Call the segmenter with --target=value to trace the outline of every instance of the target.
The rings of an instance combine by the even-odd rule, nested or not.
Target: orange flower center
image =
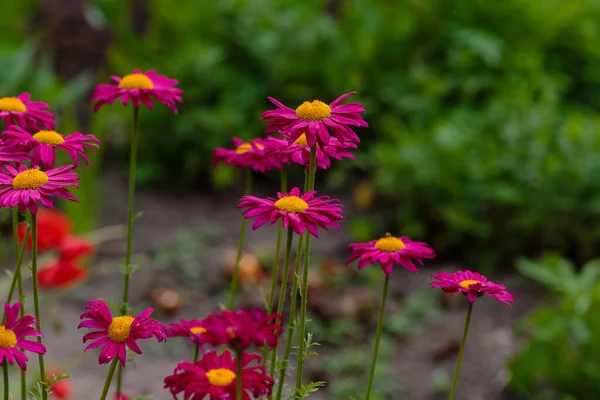
[[[21,172],[13,179],[12,185],[15,190],[22,190],[37,189],[41,187],[48,182],[49,178],[45,173],[36,168],[32,168]]]
[[[56,145],[64,143],[64,138],[60,134],[53,130],[42,130],[33,135],[33,138],[37,141],[44,144],[52,145]]]
[[[464,281],[460,282],[460,286],[468,290],[471,285],[481,283],[480,281],[474,280],[462,280]]]
[[[15,346],[17,342],[17,338],[15,334],[12,330],[8,329],[7,329],[2,325],[0,325],[0,349],[7,349],[15,347]]]
[[[202,334],[208,331],[205,328],[201,327],[193,327],[189,329],[190,333],[197,335]]]
[[[229,369],[221,368],[216,369],[211,369],[206,372],[206,376],[210,384],[220,387],[224,387],[229,385],[235,380],[236,376],[234,372]]]
[[[236,152],[238,154],[244,154],[248,152],[253,150],[253,148],[251,144],[249,143],[244,143],[237,147]],[[256,143],[255,146],[260,150],[264,150],[264,146],[262,144]]]
[[[296,116],[306,121],[321,121],[331,116],[331,108],[326,104],[318,100],[315,100],[311,102],[306,101],[301,104],[295,111]]]
[[[385,237],[381,238],[375,243],[375,247],[380,250],[386,252],[393,252],[406,248],[405,244],[399,238],[392,236],[388,233]]]
[[[26,112],[27,109],[25,105],[22,101],[15,97],[4,97],[0,99],[0,111],[9,112],[17,112],[21,113]]]
[[[134,317],[128,315],[122,316],[114,317],[108,329],[108,335],[110,339],[114,342],[124,342],[129,338],[131,327],[132,322],[134,321]]]
[[[274,203],[275,207],[283,211],[291,213],[299,213],[304,212],[308,208],[308,204],[304,200],[299,197],[295,196],[286,196],[281,198]]]
[[[122,89],[153,89],[154,86],[150,78],[144,74],[136,73],[134,74],[125,75],[119,83],[118,87]]]

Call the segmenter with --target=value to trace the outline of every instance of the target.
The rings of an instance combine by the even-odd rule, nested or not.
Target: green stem
[[[228,303],[228,309],[231,310],[233,306],[237,289],[239,270],[239,266],[243,251],[245,234],[247,219],[244,217],[242,217],[238,246],[235,265],[230,288],[230,295]],[[250,195],[252,191],[252,171],[249,167],[246,170],[246,182],[245,195]]]
[[[297,365],[296,398],[298,398],[302,384],[302,380],[303,364],[305,360],[305,356],[306,346],[305,339],[306,319],[308,298],[308,271],[310,260],[310,255],[311,235],[307,233],[305,247],[303,273],[303,277],[301,291],[301,309],[299,335],[299,339]],[[308,184],[307,191],[311,191],[314,190],[315,184],[316,160],[316,146],[311,148],[308,175]]]
[[[18,286],[20,290],[19,293],[20,298],[22,294],[21,271],[21,267],[27,243],[31,230],[31,226],[28,226],[26,232],[23,242],[17,254],[15,268],[6,302],[11,304],[14,293],[16,287]]]
[[[198,360],[199,356],[199,349],[200,347],[196,342],[195,347],[193,361],[194,365]]]
[[[370,399],[372,386],[374,378],[377,361],[380,342],[382,334],[385,309],[389,283],[389,275],[386,275],[384,285],[379,317],[376,334],[375,346],[373,354],[373,358],[371,366],[365,399],[368,400]]]
[[[24,303],[25,297],[23,289],[22,278],[20,267],[29,234],[29,229],[27,229],[22,246],[19,245],[18,230],[18,211],[16,207],[13,207],[11,211],[12,217],[12,223],[15,257],[16,257],[15,274],[16,275],[19,300],[21,303],[20,315],[22,318],[25,314],[25,305]],[[26,400],[27,394],[26,371],[20,370],[21,384],[21,399]]]
[[[3,363],[3,373],[4,393],[4,400],[9,400],[9,386],[8,367],[8,362],[5,360]]]
[[[449,400],[453,400],[455,396],[456,389],[460,370],[467,337],[469,327],[472,313],[473,303],[469,302],[463,333],[460,349],[454,376],[451,390]]]
[[[108,394],[108,393],[112,380],[118,360],[118,357],[115,357],[112,362],[110,366],[106,380],[104,386],[100,400],[105,400]]]
[[[238,351],[237,355],[236,370],[236,395],[235,399],[237,400],[241,400],[243,399],[242,394],[242,382],[243,378],[242,369],[243,353],[242,351]]]
[[[287,235],[285,252],[283,273],[282,280],[278,302],[277,313],[282,316],[283,312],[283,309],[285,301],[288,277],[289,277],[289,270],[291,255],[291,249],[293,240],[293,236],[294,232],[290,226],[287,231]],[[271,358],[270,371],[270,376],[274,375],[275,368],[278,352],[276,347],[273,351]]]
[[[32,214],[31,217],[32,243],[32,282],[34,306],[34,312],[37,323],[37,328],[39,331],[43,331],[41,322],[39,300],[38,284],[37,255],[38,240],[37,229],[37,219],[36,215]],[[45,387],[46,383],[46,376],[43,355],[39,354],[38,356],[39,362],[40,376],[45,389],[42,393],[42,399],[47,400],[47,392]],[[37,340],[38,343],[42,344],[42,338],[38,335]]]

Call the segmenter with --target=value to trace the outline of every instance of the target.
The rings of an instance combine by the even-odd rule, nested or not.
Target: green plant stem
[[[4,394],[4,400],[9,400],[9,387],[8,366],[8,362],[4,359],[3,366],[3,374]]]
[[[243,399],[242,394],[242,382],[243,378],[242,369],[243,353],[241,350],[237,352],[236,373],[236,395],[235,399],[237,400],[241,400]]]
[[[230,295],[228,303],[228,309],[231,310],[233,306],[237,289],[239,272],[240,261],[242,256],[244,244],[245,233],[247,221],[246,217],[242,217],[238,246],[235,265],[232,278],[230,289]],[[246,174],[245,178],[246,182],[245,195],[250,195],[252,191],[252,171],[250,168],[246,168]]]
[[[34,313],[37,323],[37,329],[43,332],[40,315],[38,283],[37,257],[38,247],[37,220],[36,215],[32,214],[31,217],[32,245],[32,282],[34,306]],[[44,389],[42,393],[42,399],[47,400],[48,396],[45,386],[46,386],[46,376],[43,355],[39,354],[38,356],[39,362],[40,375]],[[42,344],[42,339],[39,335],[36,340],[40,344]]]
[[[112,380],[118,360],[118,357],[115,357],[112,362],[110,366],[104,386],[100,400],[105,400],[108,394]]]
[[[383,291],[380,311],[376,334],[375,345],[373,354],[373,358],[371,366],[365,399],[369,400],[371,394],[372,386],[374,378],[378,355],[379,347],[382,334],[385,309],[389,283],[389,275],[386,275],[384,285]]]
[[[198,360],[199,356],[199,352],[200,346],[197,344],[195,344],[195,347],[193,361],[194,365]]]
[[[280,293],[278,301],[277,313],[282,316],[285,301],[288,277],[289,277],[289,270],[291,255],[291,250],[293,239],[293,235],[294,233],[291,226],[287,228],[287,234],[285,252],[283,273],[281,286]],[[274,375],[276,360],[277,360],[278,350],[279,349],[275,348],[271,356],[270,372],[270,376]]]
[[[308,271],[310,260],[310,255],[311,235],[306,233],[306,238],[304,258],[303,275],[301,290],[301,309],[299,333],[298,358],[297,359],[297,375],[295,395],[297,399],[302,385],[302,378],[303,366],[305,359],[305,354],[306,348],[305,339],[306,319],[308,298]],[[308,184],[307,191],[311,191],[314,190],[315,184],[316,162],[316,146],[311,148],[308,175]]]
[[[461,344],[452,385],[451,391],[450,393],[449,400],[453,400],[455,398],[455,394],[460,370],[467,337],[469,327],[472,313],[473,302],[469,302],[463,333]]]
[[[28,226],[25,235],[24,240],[17,254],[15,266],[15,271],[14,271],[6,302],[11,304],[14,293],[16,286],[20,287],[19,288],[19,296],[22,297],[22,289],[21,270],[22,261],[24,256],[25,250],[29,236],[31,232],[31,226]],[[18,237],[16,240],[18,241]]]
[[[13,207],[11,211],[14,248],[16,260],[15,270],[14,274],[16,275],[19,298],[21,304],[20,315],[22,318],[25,314],[25,306],[24,302],[25,298],[23,289],[22,278],[20,267],[29,234],[29,227],[26,231],[23,242],[21,252],[21,246],[19,246],[18,229],[18,211],[16,207]],[[20,370],[21,384],[21,399],[26,400],[27,394],[26,371]]]

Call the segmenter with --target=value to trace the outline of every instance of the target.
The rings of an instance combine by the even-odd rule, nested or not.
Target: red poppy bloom
[[[67,289],[86,279],[89,274],[87,269],[76,264],[73,260],[60,258],[62,259],[52,260],[38,271],[38,281],[40,288],[49,289]]]
[[[61,379],[55,383],[50,387],[51,395],[50,395],[52,399],[61,400],[67,400],[71,398],[73,390],[72,383],[70,379]],[[48,379],[48,385],[54,376],[59,376],[63,373],[58,370],[51,370],[47,373]]]
[[[37,215],[38,243],[38,251],[43,252],[58,248],[63,240],[73,231],[73,224],[67,216],[59,210],[53,209],[41,208]],[[27,225],[26,223],[20,223],[18,231],[19,242],[22,243],[25,236]],[[27,248],[31,251],[31,235],[28,240]]]
[[[92,255],[94,251],[94,246],[92,242],[88,239],[84,237],[78,236],[66,236],[60,243],[58,250],[59,250],[59,255],[61,260],[75,260]]]

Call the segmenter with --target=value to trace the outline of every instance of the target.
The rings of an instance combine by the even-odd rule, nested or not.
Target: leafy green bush
[[[549,256],[540,262],[522,260],[518,265],[518,270],[524,275],[540,283],[557,295],[558,302],[539,309],[527,316],[518,329],[527,339],[527,345],[512,361],[510,365],[512,376],[511,387],[525,399],[554,400],[585,399],[600,398],[600,350],[597,339],[600,335],[600,320],[597,315],[597,311],[600,306],[600,260],[596,259],[588,262],[577,273],[574,265],[566,259],[556,256]]]

